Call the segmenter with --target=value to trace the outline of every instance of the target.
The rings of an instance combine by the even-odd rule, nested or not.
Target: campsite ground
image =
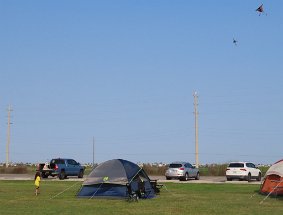
[[[34,194],[34,186],[32,180],[0,180],[0,214],[97,214],[101,215],[116,214],[142,214],[151,214],[149,215],[162,214],[166,215],[173,214],[179,215],[192,214],[276,214],[283,214],[283,199],[279,198],[268,198],[261,205],[260,203],[265,197],[259,194],[258,195],[259,185],[254,183],[240,184],[223,183],[211,184],[179,183],[165,182],[160,194],[157,198],[145,200],[140,200],[138,203],[134,202],[128,202],[122,199],[117,200],[99,199],[77,199],[76,194],[81,185],[81,181],[74,181],[66,180],[62,181],[54,180],[46,180],[41,183],[41,193],[37,198]]]

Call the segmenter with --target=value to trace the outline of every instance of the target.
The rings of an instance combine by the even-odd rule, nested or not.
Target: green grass
[[[86,199],[76,198],[75,194],[80,187],[81,182],[65,181],[41,181],[41,193],[37,198],[34,194],[34,188],[33,181],[0,181],[0,214],[92,214],[107,215],[111,214],[120,215],[130,214],[137,215],[141,214],[160,215],[198,214],[196,215],[207,214],[211,215],[216,214],[257,214],[283,214],[283,198],[268,198],[263,204],[259,204],[264,197],[258,194],[259,185],[248,184],[193,184],[187,183],[185,184],[165,183],[165,187],[162,188],[161,193],[157,198],[145,200],[141,200],[137,203],[123,200],[91,199]]]

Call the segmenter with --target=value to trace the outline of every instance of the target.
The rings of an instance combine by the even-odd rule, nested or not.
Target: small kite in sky
[[[267,15],[264,11],[263,4],[262,4],[255,10],[259,13],[259,17],[260,15],[265,13]]]
[[[236,47],[237,45],[238,40],[237,42],[237,40],[233,38],[233,43]]]

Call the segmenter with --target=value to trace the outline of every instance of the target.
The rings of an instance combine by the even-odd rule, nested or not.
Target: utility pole
[[[195,91],[193,95],[194,97],[194,107],[195,123],[195,162],[197,169],[199,166],[199,161],[198,144],[198,113],[199,115],[198,111],[197,106],[198,108],[198,95],[196,91]]]
[[[9,154],[10,138],[10,133],[11,117],[11,113],[12,109],[10,104],[7,110],[8,112],[8,120],[7,127],[8,125],[7,130],[7,137],[6,152],[6,168],[8,167],[9,163]]]
[[[94,161],[95,147],[95,138],[93,136],[93,169],[94,167]]]

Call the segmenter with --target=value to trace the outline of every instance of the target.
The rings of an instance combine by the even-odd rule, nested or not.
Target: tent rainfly
[[[142,181],[142,187],[144,194],[142,198],[153,198],[156,194],[154,189],[148,176],[142,168],[135,164],[129,161],[121,159],[114,159],[102,163],[92,170],[92,171],[87,178],[83,183],[81,188],[77,195],[78,197],[97,198],[95,197],[116,198],[127,198],[129,195],[129,190],[136,192],[141,189],[140,185]]]

